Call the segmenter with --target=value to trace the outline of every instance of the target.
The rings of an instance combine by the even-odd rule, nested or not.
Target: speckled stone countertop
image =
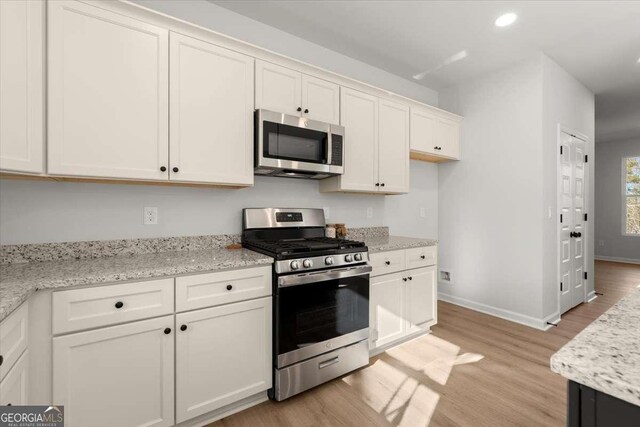
[[[37,290],[69,287],[73,286],[164,277],[226,269],[239,268],[272,263],[272,258],[246,249],[230,250],[221,247],[203,250],[168,252],[123,256],[115,256],[90,259],[68,260],[23,263],[0,265],[0,322]]]
[[[383,252],[387,251],[413,248],[418,247],[435,246],[439,242],[436,240],[396,236],[386,235],[388,236],[367,237],[365,236],[364,240],[369,250],[369,253]]]
[[[598,318],[551,357],[551,370],[568,379],[636,405],[640,406],[640,288],[638,288]]]

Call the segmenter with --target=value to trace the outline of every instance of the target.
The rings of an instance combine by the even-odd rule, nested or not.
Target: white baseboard
[[[208,425],[215,421],[219,420],[226,417],[266,401],[268,400],[267,392],[265,391],[246,398],[222,408],[196,417],[178,424],[174,427],[203,427]]]
[[[555,313],[549,316],[544,320],[545,324],[544,331],[546,331],[558,325],[562,319],[558,311]]]
[[[593,291],[590,291],[587,296],[587,303],[589,303],[596,299],[597,297],[597,296],[594,289]]]
[[[458,297],[438,292],[438,299],[447,302],[467,308],[476,311],[514,322],[537,329],[545,331],[552,326],[547,324],[548,318],[559,318],[559,315],[556,313],[544,319],[535,318],[511,311]]]
[[[636,264],[640,264],[640,259],[623,258],[619,257],[615,257],[601,256],[597,255],[593,258],[596,260],[608,261],[613,262],[623,263]]]

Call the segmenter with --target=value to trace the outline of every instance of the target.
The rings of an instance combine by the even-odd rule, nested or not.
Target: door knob
[[[581,232],[576,232],[575,235],[575,237],[581,237],[582,233],[581,235]]]

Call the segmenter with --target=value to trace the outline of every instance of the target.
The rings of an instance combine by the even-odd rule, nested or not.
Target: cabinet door
[[[271,341],[272,319],[272,301],[269,297],[212,308],[177,314],[176,319],[177,334],[176,339],[176,393],[177,423],[194,417],[217,409],[270,388],[272,383]]]
[[[37,173],[43,173],[44,129],[43,113],[44,94],[43,77],[44,14],[45,2],[21,0],[20,1],[0,1],[0,169],[10,171]]]
[[[432,266],[413,270],[409,270],[405,273],[409,280],[405,281],[406,287],[405,297],[406,305],[406,317],[407,323],[406,328],[408,333],[414,332],[427,328],[435,323],[436,303],[437,299],[436,294],[436,267]]]
[[[53,402],[65,406],[65,425],[71,427],[89,426],[96,427],[112,427],[116,419],[119,426],[174,426],[174,348],[173,315],[164,317],[53,338]]]
[[[415,108],[411,108],[410,139],[410,149],[414,151],[418,151],[422,153],[438,154],[438,151],[434,148],[437,146],[436,137],[437,117],[429,112],[427,111]]]
[[[253,185],[253,58],[189,37],[171,32],[170,57],[170,130],[170,180],[237,185]]]
[[[340,176],[340,190],[376,192],[378,187],[374,186],[378,181],[378,98],[361,92],[343,87],[341,91],[341,105],[340,109],[341,119],[341,125],[345,127],[345,152],[344,156],[345,170],[344,174]]]
[[[0,381],[0,406],[12,405],[15,406],[28,404],[28,369],[29,353],[27,349],[21,356],[2,381]]]
[[[442,147],[438,152],[440,155],[456,159],[459,159],[460,154],[459,151],[459,123],[449,119],[439,118],[437,125],[437,140],[438,146]]]
[[[302,76],[300,72],[256,59],[255,72],[256,85],[255,88],[255,109],[264,109],[291,115],[300,115],[302,110],[301,97],[301,82]]]
[[[50,174],[117,178],[167,180],[168,172],[159,169],[168,165],[168,31],[158,27],[84,3],[72,1],[48,2],[49,81],[48,118],[48,170]]]
[[[379,347],[391,342],[403,336],[405,328],[404,309],[404,295],[403,277],[401,273],[395,273],[372,278],[370,284],[370,310],[371,348]]]
[[[302,100],[303,116],[307,117],[313,120],[336,124],[340,122],[339,108],[340,100],[340,88],[337,84],[303,74],[302,77]],[[308,114],[303,112],[308,110]]]
[[[409,136],[409,108],[405,105],[381,99],[379,103],[379,178],[380,184],[379,191],[386,193],[405,193],[409,191],[409,167],[410,159]]]

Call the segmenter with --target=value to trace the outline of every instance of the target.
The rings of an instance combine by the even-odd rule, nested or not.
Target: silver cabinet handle
[[[337,356],[333,358],[319,363],[318,368],[321,369],[330,366],[339,362],[339,356]]]

